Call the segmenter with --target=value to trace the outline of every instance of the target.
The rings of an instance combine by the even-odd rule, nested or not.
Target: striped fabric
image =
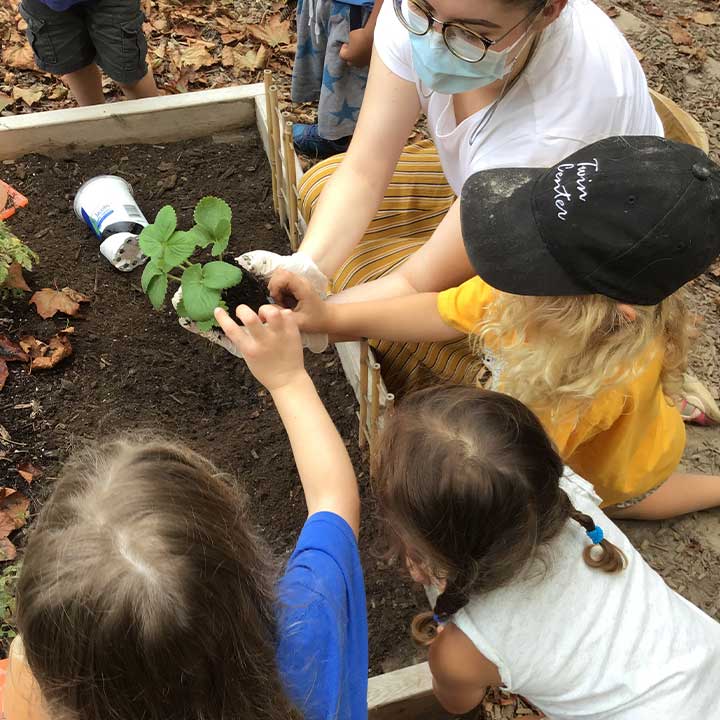
[[[433,141],[426,140],[404,148],[382,203],[363,238],[333,278],[333,292],[373,280],[390,272],[427,241],[455,200],[455,195],[445,179]],[[467,338],[447,343],[398,343],[370,341],[382,368],[382,375],[389,390],[396,393],[441,378],[454,383],[474,384],[483,368],[482,362],[470,353]],[[327,159],[314,166],[302,178],[299,185],[300,209],[308,222],[325,183],[344,158],[342,154]]]

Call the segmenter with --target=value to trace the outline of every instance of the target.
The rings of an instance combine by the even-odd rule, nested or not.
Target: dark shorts
[[[41,70],[57,75],[62,75],[77,71],[95,62],[116,82],[129,85],[135,84],[145,76],[148,68],[146,60],[147,44],[142,28],[145,18],[140,7],[140,0],[92,0],[80,3],[63,12],[56,12],[38,0],[22,0],[19,10],[28,25],[26,34],[35,56],[36,63]]]

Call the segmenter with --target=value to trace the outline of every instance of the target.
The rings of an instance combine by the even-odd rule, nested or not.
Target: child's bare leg
[[[129,84],[119,83],[120,86],[127,99],[135,99],[159,96],[159,92],[155,82],[152,70],[149,68],[144,77],[134,84]]]
[[[649,496],[636,504],[626,508],[607,511],[610,517],[620,519],[655,520],[667,519],[692,512],[720,506],[720,476],[696,474],[673,473],[668,480]]]
[[[85,106],[105,103],[105,99],[103,93],[101,72],[96,64],[92,63],[79,70],[59,76],[61,80],[69,87],[70,91],[80,106]]]

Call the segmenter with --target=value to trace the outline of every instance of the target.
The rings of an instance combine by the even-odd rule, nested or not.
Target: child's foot
[[[374,38],[372,30],[368,31],[366,27],[350,31],[348,42],[343,44],[339,52],[339,57],[345,62],[355,67],[361,68],[368,67],[370,63]]]
[[[346,151],[351,140],[351,136],[334,140],[323,138],[318,134],[318,124],[296,124],[293,125],[293,141],[296,151],[307,156],[320,159],[329,157]]]
[[[678,408],[684,421],[690,423],[706,426],[713,425],[720,423],[720,409],[710,392],[698,379],[691,375],[685,373],[683,381],[682,396]]]

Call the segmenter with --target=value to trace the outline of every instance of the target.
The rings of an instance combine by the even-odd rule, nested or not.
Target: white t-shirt
[[[487,112],[485,108],[457,124],[451,95],[433,92],[420,81],[414,69],[409,34],[396,17],[392,2],[388,0],[381,8],[374,36],[375,49],[390,72],[417,85],[419,98],[447,180],[458,196],[465,180],[474,172],[497,167],[548,167],[590,143],[615,135],[663,135],[662,124],[654,108],[643,71],[631,48],[607,15],[589,0],[570,0],[560,16],[544,31],[533,56],[505,97],[500,101],[488,123],[471,144],[471,134]]]
[[[451,619],[497,668],[505,686],[536,704],[552,720],[656,720],[660,718],[695,719],[720,718],[720,625],[666,585],[660,576],[645,562],[626,537],[598,507],[600,500],[590,484],[568,470],[560,482],[576,509],[590,515],[608,539],[623,550],[629,562],[623,571],[611,574],[586,566],[581,553],[589,541],[580,525],[572,520],[549,545],[544,573],[537,563],[525,576],[504,587],[474,598]]]

